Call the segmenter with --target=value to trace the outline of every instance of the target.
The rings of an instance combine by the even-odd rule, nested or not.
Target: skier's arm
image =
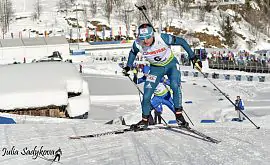
[[[186,40],[180,37],[172,36],[174,35],[166,34],[162,33],[161,36],[161,37],[167,45],[181,45],[188,54],[189,58],[189,59],[193,59],[195,55],[194,54],[194,53],[187,42],[186,41]]]
[[[134,40],[133,45],[129,53],[128,62],[127,61],[127,66],[131,68],[135,60],[137,53],[138,55],[139,50],[136,45],[136,40],[135,42]]]
[[[144,76],[138,79],[138,84],[140,84],[146,81],[146,76]]]

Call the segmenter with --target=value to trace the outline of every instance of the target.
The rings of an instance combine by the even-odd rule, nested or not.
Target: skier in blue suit
[[[170,80],[166,79],[163,77],[158,85],[154,91],[153,98],[152,96],[151,103],[152,107],[155,111],[154,110],[155,116],[155,123],[157,123],[157,117],[159,121],[158,123],[161,124],[161,116],[163,109],[162,105],[166,105],[173,113],[175,113],[174,104],[173,106],[172,92],[170,89],[169,84],[170,86]],[[143,69],[144,76],[138,79],[138,84],[146,82],[147,77],[150,71],[150,67],[148,66],[144,66]]]
[[[122,71],[125,76],[128,76],[128,72],[132,66],[136,57],[136,55],[140,52],[145,59],[150,63],[150,72],[146,79],[144,86],[144,92],[142,104],[142,120],[137,123],[132,125],[131,128],[137,129],[138,128],[147,128],[148,124],[151,106],[151,97],[158,84],[164,75],[167,75],[170,81],[170,86],[173,91],[173,100],[175,111],[176,120],[178,124],[184,126],[188,127],[188,123],[185,120],[182,114],[183,110],[182,103],[182,98],[181,91],[179,87],[180,81],[180,77],[179,64],[170,47],[172,45],[181,45],[185,50],[188,54],[190,60],[192,61],[193,65],[200,69],[202,68],[202,64],[200,60],[196,57],[188,44],[183,38],[178,37],[168,34],[162,34],[154,33],[154,30],[151,24],[141,24],[138,29],[138,38],[134,41],[133,45],[129,54],[127,65]]]

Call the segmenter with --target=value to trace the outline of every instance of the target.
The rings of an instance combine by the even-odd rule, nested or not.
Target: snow
[[[21,31],[22,37],[37,37],[36,33],[29,31],[35,30],[41,33],[45,31],[52,31],[51,36],[57,36],[62,35],[68,38],[70,37],[70,30],[72,30],[72,38],[77,40],[77,29],[67,25],[67,22],[64,17],[68,18],[71,17],[76,18],[76,13],[71,11],[65,13],[55,12],[58,10],[56,6],[58,2],[57,0],[47,1],[41,1],[44,10],[41,14],[40,21],[33,21],[31,17],[30,17],[33,10],[33,5],[36,0],[18,1],[13,1],[16,16],[28,16],[28,18],[17,20],[11,24],[9,32],[6,34],[5,38],[11,38],[10,32],[13,32],[14,37],[18,38]],[[240,14],[229,9],[226,11],[221,11],[214,8],[211,13],[206,12],[204,21],[199,20],[201,15],[200,10],[195,9],[191,9],[190,12],[184,12],[181,19],[178,18],[175,9],[167,6],[164,8],[162,20],[167,20],[171,25],[188,31],[188,33],[197,32],[204,32],[208,34],[218,36],[222,39],[218,31],[220,31],[220,22],[223,18],[219,15],[225,16],[229,15],[232,17]],[[267,43],[267,38],[269,41],[269,37],[260,33],[257,37],[249,31],[251,25],[242,19],[242,21],[233,23],[234,30],[247,38],[244,40],[237,36],[235,40],[237,50],[243,48],[247,50],[251,48],[248,46],[246,41],[252,40],[256,40],[257,45],[253,45],[252,50],[262,49],[266,49],[270,47],[270,43]],[[98,5],[98,11],[94,19],[91,15],[86,16],[88,21],[99,21],[100,23],[112,28],[113,35],[116,35],[120,33],[120,26],[122,35],[126,35],[126,27],[123,21],[120,21],[115,13],[112,14],[110,24],[106,18],[102,13],[101,5]],[[83,12],[77,12],[79,20],[79,24],[84,27],[85,22]],[[79,28],[79,36],[83,39],[85,39],[86,28]],[[244,3],[244,0],[235,1],[225,2],[221,4],[231,4]],[[251,0],[251,6],[255,9],[259,10],[257,3]],[[105,30],[105,38],[110,36],[111,30]],[[79,0],[78,4],[86,4],[89,2],[85,0]],[[102,38],[102,32],[98,30],[97,34]],[[191,4],[191,6],[198,6],[199,2],[195,2],[195,4]],[[137,24],[136,20],[131,20],[131,23]],[[90,30],[88,34],[94,34],[94,31]],[[131,30],[129,35],[133,36],[133,32]],[[165,27],[166,21],[161,22]],[[69,21],[72,23],[76,24],[76,21]],[[155,28],[159,26],[154,23]],[[134,4],[137,1],[133,1]]]
[[[220,92],[212,90],[215,88],[207,80],[201,77],[181,77],[186,81],[182,83],[183,101],[193,100],[192,104],[183,104],[186,112],[189,116],[195,125],[194,128],[223,142],[217,144],[213,144],[182,134],[178,131],[158,130],[107,136],[92,139],[72,140],[67,139],[69,136],[89,134],[90,133],[99,133],[126,127],[119,125],[104,125],[105,122],[123,116],[128,125],[138,121],[141,116],[141,110],[138,93],[135,87],[127,78],[115,73],[114,70],[118,67],[117,63],[108,63],[89,60],[90,57],[85,56],[83,57],[75,57],[79,63],[83,59],[85,66],[91,66],[92,69],[83,74],[84,81],[88,83],[88,87],[91,95],[91,111],[89,111],[89,119],[83,120],[50,118],[46,117],[24,116],[2,113],[1,116],[11,117],[19,124],[13,125],[3,125],[0,133],[2,138],[1,142],[2,146],[10,149],[13,145],[17,150],[21,151],[26,147],[32,149],[36,146],[39,148],[56,150],[60,147],[63,153],[60,162],[64,164],[162,164],[247,164],[247,165],[255,163],[265,165],[269,164],[270,145],[269,141],[270,135],[270,114],[268,111],[270,104],[268,97],[270,92],[270,82],[266,82],[228,81],[211,79],[215,84],[233,100],[239,94],[244,101],[246,108],[245,112],[255,124],[262,127],[258,130],[247,120],[241,123],[229,121],[234,117],[238,117],[233,107]],[[1,164],[45,164],[49,162],[40,158],[32,159],[32,156],[20,155],[5,155],[0,158]],[[83,83],[83,93],[77,101],[69,100],[70,106],[74,106],[78,109],[84,109],[88,107],[81,105],[81,99],[86,99],[83,94],[87,94],[86,83]],[[163,118],[167,121],[175,119],[173,114],[164,106]],[[199,122],[204,119],[211,119],[216,120],[216,123],[210,124],[203,124]],[[19,64],[21,70],[31,64]],[[182,70],[188,70],[193,71],[191,67],[182,67]],[[12,102],[17,102],[18,97],[12,97]],[[37,74],[43,74],[42,70],[35,70]],[[103,73],[103,68],[107,68],[108,73]],[[52,99],[57,99],[57,95],[53,95]],[[1,66],[2,69],[11,66]],[[232,74],[235,71],[225,71]],[[51,83],[51,78],[46,81]],[[219,98],[225,99],[218,102]],[[1,95],[3,90],[1,87]]]
[[[268,165],[270,161],[270,114],[269,110],[270,106],[269,96],[270,92],[270,79],[268,74],[254,73],[248,73],[237,71],[212,70],[203,65],[203,71],[211,73],[248,75],[259,76],[266,76],[266,82],[252,81],[254,82],[217,79],[209,79],[216,85],[233,101],[239,94],[245,103],[245,114],[257,125],[262,129],[257,129],[247,120],[240,122],[232,122],[231,119],[237,117],[234,107],[208,80],[202,77],[182,76],[183,105],[186,112],[194,123],[192,127],[222,142],[218,144],[214,144],[183,134],[179,131],[159,130],[120,134],[88,139],[74,140],[67,139],[71,136],[82,135],[93,133],[100,133],[127,127],[120,125],[108,125],[103,123],[123,116],[128,125],[139,121],[141,117],[141,106],[138,91],[128,78],[121,75],[121,69],[116,62],[97,61],[94,57],[109,57],[122,55],[125,50],[119,49],[111,51],[95,51],[96,55],[72,56],[74,64],[55,62],[9,65],[0,65],[0,109],[4,108],[11,109],[16,107],[25,108],[29,106],[41,106],[46,104],[67,105],[67,111],[72,116],[76,116],[88,111],[90,118],[83,120],[43,117],[0,113],[0,116],[13,118],[17,124],[13,125],[1,125],[0,134],[1,151],[0,164],[25,164],[29,165],[42,164],[59,164],[46,161],[40,157],[33,159],[32,155],[22,155],[21,151],[26,148],[33,150],[36,145],[37,149],[57,150],[61,148],[62,152],[60,163],[64,164],[137,165],[159,164],[182,165],[200,164],[204,165],[213,164],[232,165],[250,165],[255,164]],[[195,20],[190,19],[190,24],[185,20],[180,23],[183,27],[195,30],[206,27],[208,23],[201,23],[197,25]],[[168,108],[164,106],[163,118],[167,121],[176,119]],[[19,153],[5,155],[4,148],[11,150],[13,146]],[[67,92],[81,92],[79,96],[68,98]],[[207,124],[199,123],[205,119],[213,119],[217,123]],[[181,66],[182,70],[193,72],[193,67]],[[78,74],[79,64],[83,66],[83,74]],[[217,18],[208,16],[208,20],[215,20],[211,25],[216,24]],[[25,5],[20,1],[21,12],[25,12]],[[243,34],[247,34],[244,23],[241,27]],[[209,27],[209,32],[215,34],[215,29]],[[185,104],[184,101],[192,101],[192,104]],[[46,158],[55,158],[52,154]],[[30,0],[25,1],[29,7]],[[24,21],[30,26],[32,22]],[[2,59],[0,63],[5,63]]]
[[[260,8],[256,2],[254,1],[250,1],[250,5],[253,9],[258,10],[260,10]]]
[[[49,105],[61,106],[65,105],[69,105],[68,111],[70,112],[70,116],[74,116],[76,113],[76,116],[83,114],[82,111],[85,112],[89,111],[89,94],[87,85],[81,77],[77,69],[73,65],[69,63],[57,62],[46,62],[44,63],[36,63],[13,65],[4,65],[0,67],[0,101],[0,109],[7,110],[28,108],[45,107]],[[68,92],[75,93],[83,93],[79,97],[75,97],[71,99],[68,98]],[[74,102],[81,102],[81,104],[75,104],[78,106],[73,106]]]
[[[83,91],[81,95],[76,97],[70,98],[69,97],[68,102],[67,111],[70,116],[78,116],[84,114],[84,113],[89,111],[90,103],[89,94],[88,83],[84,81],[83,82]]]

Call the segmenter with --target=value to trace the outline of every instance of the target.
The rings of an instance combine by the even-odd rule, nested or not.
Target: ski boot
[[[176,120],[177,123],[180,127],[189,128],[189,123],[187,122],[186,121],[183,116],[182,114],[183,110],[183,107],[179,107],[181,108],[175,108],[175,112]]]
[[[142,120],[140,121],[136,124],[132,124],[130,127],[130,129],[134,130],[135,131],[147,129],[149,124],[149,115],[142,115]]]

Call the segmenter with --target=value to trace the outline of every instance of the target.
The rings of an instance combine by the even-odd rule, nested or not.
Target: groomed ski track
[[[19,127],[5,126],[5,130],[0,135],[7,138],[1,139],[2,145],[15,146],[19,148],[39,146],[43,146],[46,148],[55,148],[59,146],[62,150],[61,163],[66,164],[110,164],[121,165],[176,164],[231,164],[268,164],[270,160],[269,156],[270,152],[269,148],[270,144],[270,133],[269,129],[256,130],[253,128],[243,128],[239,125],[232,127],[217,126],[195,127],[199,130],[222,141],[218,144],[211,143],[173,131],[167,130],[154,130],[138,132],[129,132],[124,134],[103,136],[104,137],[74,140],[69,140],[67,136],[74,135],[78,135],[93,132],[101,132],[124,127],[122,126],[117,126],[93,124],[81,124],[79,129],[75,124],[56,124],[22,125]],[[41,159],[34,160],[30,157],[10,156],[1,157],[1,164],[15,164],[23,158],[23,164],[47,164],[49,163]],[[21,136],[18,132],[22,130],[25,130]]]
[[[105,121],[113,119],[119,116],[124,116],[128,124],[136,122],[140,119],[140,108],[138,94],[135,87],[126,79],[119,77],[121,85],[115,81],[116,86],[108,86],[108,82],[111,76],[101,83],[97,84],[92,79],[99,76],[93,75],[88,75],[85,79],[89,82],[90,90],[94,95],[91,99],[92,102],[88,120],[80,120],[22,117],[18,120],[20,124],[12,125],[3,125],[0,132],[1,140],[1,154],[3,154],[2,148],[15,146],[16,149],[21,150],[26,147],[32,149],[36,146],[44,146],[44,149],[56,149],[61,148],[63,153],[61,157],[61,164],[96,165],[177,165],[254,165],[268,165],[270,161],[270,120],[268,108],[270,107],[269,102],[265,101],[260,104],[256,104],[256,108],[252,109],[254,101],[258,99],[263,100],[268,99],[270,91],[269,84],[251,83],[242,83],[235,87],[239,82],[231,81],[228,84],[223,81],[214,81],[223,91],[227,93],[234,99],[235,91],[248,98],[245,102],[247,107],[247,114],[261,129],[257,130],[253,125],[246,120],[242,123],[236,122],[230,122],[228,119],[236,116],[233,108],[227,100],[220,94],[204,79],[188,79],[187,83],[182,83],[183,89],[184,101],[188,100],[192,100],[194,104],[184,104],[186,111],[193,121],[195,125],[195,129],[221,141],[219,144],[214,144],[176,132],[168,130],[155,130],[139,132],[129,132],[124,134],[104,136],[103,137],[74,140],[70,140],[68,136],[84,135],[94,133],[100,133],[120,129],[126,127],[119,125],[104,125]],[[0,156],[0,164],[8,165],[19,164],[31,165],[42,164],[46,165],[52,163],[42,159],[32,159],[32,156],[13,155]],[[103,85],[107,96],[112,95],[111,99],[115,98],[113,94],[126,96],[130,95],[131,100],[121,101],[121,97],[114,100],[102,100],[103,95],[101,90]],[[214,124],[201,124],[199,121],[208,117],[217,119],[222,121]],[[172,113],[165,109],[163,117],[167,120],[173,119]],[[224,98],[224,101],[218,101],[219,98]],[[123,85],[124,87],[124,92],[121,91]],[[101,75],[99,79],[105,79]],[[95,88],[96,84],[100,87]]]

